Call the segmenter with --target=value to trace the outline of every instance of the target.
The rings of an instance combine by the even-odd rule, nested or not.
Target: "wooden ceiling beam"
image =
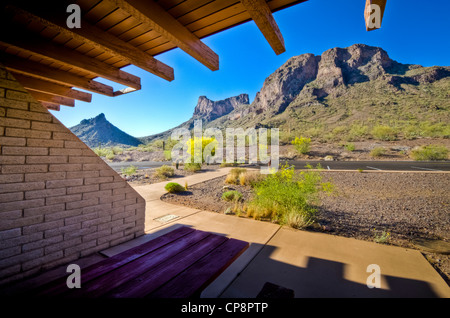
[[[276,54],[278,55],[286,51],[283,37],[268,5],[265,0],[241,0],[242,4],[250,16],[266,39]]]
[[[44,58],[48,58],[66,65],[80,69],[112,81],[138,90],[141,89],[140,78],[112,66],[94,58],[87,56],[76,51],[49,41],[43,39],[37,35],[22,29],[18,26],[11,25],[8,27],[14,27],[14,32],[4,32],[0,39],[0,43],[12,46],[27,53],[36,54]],[[5,24],[0,24],[5,28]]]
[[[58,104],[47,102],[41,102],[41,105],[45,107],[50,110],[59,111],[60,111],[60,105]]]
[[[10,54],[2,53],[0,56],[0,60],[9,71],[27,75],[45,80],[49,80],[60,84],[72,87],[76,87],[100,94],[112,97],[114,96],[114,92],[113,87],[87,78],[82,77],[54,68],[47,66],[43,64],[18,57]]]
[[[92,98],[92,94],[81,91],[75,90],[69,87],[51,82],[40,79],[27,76],[17,73],[11,73],[15,78],[24,88],[60,96],[74,99],[86,102],[91,102]]]
[[[68,106],[74,107],[75,103],[74,99],[49,94],[29,89],[27,89],[31,96],[38,101],[42,102],[46,102]]]
[[[176,19],[165,10],[157,3],[153,1],[135,0],[104,0],[112,5],[126,12],[142,23],[149,26],[152,29],[166,38],[181,49],[193,57],[208,68],[214,71],[219,69],[219,58],[217,54],[206,45]]]
[[[140,68],[164,79],[170,81],[174,80],[174,70],[169,66],[161,62],[150,55],[115,36],[97,27],[82,19],[81,24],[81,28],[68,29],[66,25],[66,21],[64,16],[52,14],[47,7],[40,5],[32,7],[26,7],[25,9],[8,6],[7,9],[15,15],[19,15],[26,18],[30,21],[36,21],[49,28],[90,45],[98,49],[103,50],[128,62]]]

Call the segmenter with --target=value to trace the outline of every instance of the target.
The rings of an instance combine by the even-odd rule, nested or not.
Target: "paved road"
[[[450,171],[450,162],[416,161],[288,161],[289,164],[294,165],[298,169],[304,168],[307,163],[308,163],[314,166],[319,162],[324,169],[349,170],[355,170],[359,169],[368,170],[390,170],[413,171]]]
[[[319,162],[323,168],[325,169],[346,170],[355,170],[359,169],[368,170],[391,170],[414,171],[450,171],[450,162],[416,161],[317,161],[311,160],[313,161],[288,161],[289,165],[293,165],[298,169],[303,169],[307,163],[316,166]],[[118,162],[108,163],[114,170],[119,171],[123,168],[127,167],[131,165],[135,166],[139,169],[143,169],[159,167],[165,164],[170,166],[172,162],[155,162],[147,161],[145,162]]]

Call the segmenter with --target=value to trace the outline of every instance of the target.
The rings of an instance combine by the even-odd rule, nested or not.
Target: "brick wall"
[[[18,82],[0,64],[0,284],[15,280],[77,259],[118,244],[144,234],[145,201],[120,176],[63,125],[45,108],[34,100]]]

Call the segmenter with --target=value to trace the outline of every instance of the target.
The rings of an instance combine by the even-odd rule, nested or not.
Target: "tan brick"
[[[22,192],[10,192],[12,193],[8,193],[0,194],[0,203],[10,202],[14,201],[18,201],[23,200],[24,196],[24,193]]]
[[[39,233],[35,233],[28,235],[22,235],[8,239],[5,239],[2,243],[2,248],[9,248],[15,246],[20,246],[27,243],[32,242],[38,241],[43,239],[43,234],[44,233],[40,232]]]
[[[43,232],[49,229],[59,228],[60,227],[64,226],[64,221],[62,220],[55,220],[57,221],[47,222],[26,226],[25,225],[22,229],[23,235],[31,234],[39,232]]]
[[[60,236],[55,236],[50,238],[44,239],[42,239],[28,243],[22,245],[22,251],[25,252],[33,250],[38,248],[42,248],[63,241],[63,235],[58,235]]]
[[[2,173],[6,174],[11,173],[11,174],[16,173],[32,173],[43,172],[47,172],[48,166],[46,165],[39,165],[35,164],[37,165],[3,165],[1,168]]]
[[[20,219],[8,220],[2,220],[2,222],[0,222],[0,231],[8,230],[21,227],[30,225],[42,222],[43,220],[43,216],[41,215],[37,215],[37,216],[18,218]],[[2,241],[2,245],[6,244]],[[14,208],[9,209],[14,211]],[[2,209],[1,204],[0,205],[0,209]],[[7,210],[2,210],[5,211]]]
[[[82,236],[82,241],[85,242],[86,242],[98,239],[100,237],[107,236],[111,234],[111,229],[109,228],[107,229],[99,230],[93,233]]]
[[[108,212],[108,214],[102,216],[110,215],[111,207],[111,203],[106,203],[108,204],[99,204],[95,206],[85,207],[83,209],[83,214],[86,214],[95,212],[99,213],[99,215],[103,212]]]
[[[81,154],[81,150],[79,149],[75,149],[57,148],[50,148],[50,155],[59,155],[76,156],[80,156]]]
[[[64,206],[63,209],[60,210],[60,212],[50,213],[46,214],[44,218],[46,222],[47,221],[51,221],[68,218],[76,216],[82,214],[82,209],[64,210],[65,208]]]
[[[17,137],[34,138],[45,139],[50,139],[51,137],[51,132],[41,131],[39,131],[27,129],[13,128],[9,127],[5,129],[5,134],[6,136]]]
[[[63,141],[59,140],[43,139],[34,139],[31,138],[27,139],[27,146],[34,147],[43,147],[58,148],[62,148],[63,146]]]
[[[10,118],[0,117],[0,126],[9,127],[20,128],[29,129],[31,126],[31,121],[29,120],[18,119]]]
[[[99,198],[99,203],[104,204],[108,203],[112,204],[112,203],[117,201],[121,201],[125,200],[125,194],[119,194],[121,195],[116,195],[105,197],[103,197]],[[112,207],[117,207],[117,205]]]
[[[26,144],[26,138],[11,137],[3,136],[4,137],[0,137],[0,145],[3,146],[25,146]]]
[[[73,232],[75,232],[81,229],[81,224],[73,224],[71,225],[65,226],[58,228],[48,230],[44,232],[44,237],[50,237],[56,235],[68,233]]]
[[[84,192],[83,195],[83,200],[86,199],[96,198],[103,197],[107,197],[112,195],[112,190],[101,190],[103,191],[88,192]]]
[[[99,163],[97,164],[83,164],[83,169],[84,171],[95,170],[101,170],[105,169],[105,167],[106,163]]]
[[[30,111],[32,111],[44,113],[49,113],[49,112],[46,107],[42,106],[43,105],[38,102],[31,102],[30,101],[29,106]]]
[[[97,239],[97,242],[100,246],[100,244],[104,244],[106,242],[110,242],[121,238],[125,235],[124,234],[123,232],[119,232],[106,236],[102,237]],[[111,245],[113,245],[112,243]]]
[[[28,107],[29,103],[25,101],[14,100],[1,97],[0,98],[0,105],[1,105],[8,108],[13,108],[23,110],[28,110]]]
[[[25,156],[14,156],[0,155],[0,164],[24,164],[25,162]],[[1,192],[1,188],[0,190]]]
[[[0,97],[5,97],[5,89],[4,88],[0,88]]]
[[[71,194],[89,192],[95,192],[99,190],[99,186],[98,184],[95,184],[91,185],[85,185],[81,186],[69,187],[67,189],[67,194]]]
[[[46,131],[59,132],[65,132],[68,130],[63,125],[59,124],[49,123],[45,122],[33,121],[31,124],[31,128],[33,129]]]
[[[90,206],[94,206],[98,204],[98,198],[93,198],[89,199],[85,199],[78,201],[74,202],[66,203],[66,208],[69,209],[75,209]]]
[[[22,269],[25,270],[29,270],[36,267],[41,266],[41,265],[49,262],[52,261],[63,258],[63,251],[58,251],[51,254],[46,255],[29,261],[22,264]]]
[[[80,237],[78,238],[76,238],[69,240],[59,242],[56,244],[50,245],[46,247],[45,246],[44,252],[45,254],[49,254],[59,250],[63,250],[66,248],[80,244],[82,242]]]
[[[0,231],[0,239],[2,242],[1,248],[5,248],[4,244],[3,243],[7,240],[13,238],[15,238],[21,236],[21,228],[15,228],[8,230]]]
[[[51,214],[60,212],[65,210],[65,205],[66,204],[62,203],[61,204],[57,204],[48,206],[44,206],[28,208],[24,209],[24,217],[39,216],[44,216],[48,214]]]
[[[17,255],[21,253],[21,247],[19,246],[15,246],[5,249],[1,249],[0,252],[0,259],[2,259],[14,256],[15,255]]]
[[[33,199],[47,197],[57,196],[61,196],[66,195],[66,189],[64,188],[59,188],[55,189],[45,189],[41,190],[29,191],[25,192],[25,198],[28,199]]]
[[[52,163],[56,164],[63,163],[67,163],[67,156],[27,156],[26,161],[27,164],[31,164],[48,163]]]
[[[117,172],[112,169],[111,169],[107,167],[104,167],[109,169],[104,169],[100,171],[100,176],[104,177],[109,176],[114,177],[118,175]]]
[[[88,163],[98,163],[101,159],[93,157],[87,157],[71,156],[69,159],[69,163],[79,163],[83,164]]]
[[[89,148],[87,149],[82,149],[82,154],[83,156],[98,157],[98,155]]]
[[[0,184],[12,183],[16,183],[21,182],[24,180],[24,174],[10,174],[4,175],[0,174]]]
[[[76,201],[80,201],[82,196],[81,194],[72,194],[74,195],[69,195],[54,197],[46,197],[45,200],[45,204],[47,205],[51,205],[55,204],[71,202]]]
[[[26,182],[22,183],[16,183],[2,184],[0,187],[0,193],[4,193],[20,191],[29,191],[43,189],[45,188],[45,183],[43,182]]]
[[[99,177],[95,178],[85,178],[84,180],[84,184],[86,185],[91,184],[108,183],[113,181],[113,178],[111,177]]]
[[[64,255],[71,255],[71,254],[80,252],[80,251],[84,250],[97,246],[97,242],[96,240],[92,240],[94,241],[84,242],[78,245],[64,249]]]
[[[53,135],[53,139],[58,140],[64,140],[75,141],[79,141],[78,137],[72,133],[70,132],[54,132]]]
[[[50,172],[61,171],[67,171],[65,172],[72,171],[81,171],[82,169],[82,165],[80,164],[50,164],[49,166],[49,170]]]
[[[0,214],[0,218],[3,220],[12,220],[17,219],[22,217],[22,210],[15,210],[13,211],[9,211],[5,212],[1,211]]]
[[[14,80],[6,79],[7,78],[3,78],[1,79],[0,80],[0,87],[14,90],[23,91],[23,87],[20,84],[20,83]]]
[[[4,117],[6,114],[6,109],[2,107],[0,107],[0,117]]]
[[[116,189],[123,188],[127,186],[126,182],[124,181],[125,182],[120,182],[104,183],[100,184],[100,190]]]
[[[7,111],[7,117],[12,118],[24,119],[29,120],[43,122],[50,122],[52,117],[50,114],[35,112],[33,112],[25,110],[21,110],[12,108],[8,108]]]
[[[99,177],[99,171],[76,171],[74,172],[67,172],[67,179],[78,178],[95,177]]]
[[[77,223],[79,223],[97,218],[98,216],[98,215],[95,211],[94,213],[77,215],[78,216],[69,217],[64,219],[64,223],[65,225],[69,225]]]
[[[64,147],[67,148],[72,148],[85,149],[89,147],[81,141],[77,141],[65,140],[64,143]]]
[[[82,222],[82,228],[87,228],[89,227],[98,225],[103,223],[110,222],[111,220],[111,216],[105,216],[100,218],[99,218]]]
[[[73,232],[69,232],[64,234],[64,240],[69,240],[73,238],[80,238],[85,235],[97,232],[97,226],[91,226],[91,227],[79,229],[79,230]]]
[[[9,99],[21,100],[29,102],[35,102],[35,101],[28,92],[24,91],[18,91],[18,90],[22,90],[23,88],[22,89],[19,83],[19,87],[16,87],[17,90],[14,90],[7,89],[6,94],[6,98]],[[18,84],[16,81],[16,85]]]
[[[46,182],[46,188],[49,189],[71,187],[79,186],[83,185],[83,179],[71,179],[67,178],[69,179],[59,180],[50,180]],[[69,193],[68,191],[68,194],[73,194],[77,192],[75,192]]]
[[[22,253],[18,255],[4,259],[0,260],[0,268],[2,268],[20,263],[21,263],[43,256],[44,251],[42,250],[44,249],[39,249],[31,251],[24,253]]]
[[[64,257],[48,263],[42,265],[42,270],[52,269],[53,268],[61,265],[65,265],[72,262],[77,261],[75,260],[79,259],[79,252],[78,254],[74,254],[66,256],[64,256]]]
[[[0,136],[3,136],[5,131],[5,127],[0,127]],[[0,112],[1,114],[1,110],[0,108]]]
[[[38,181],[45,181],[49,182],[49,181],[65,179],[66,177],[66,173],[64,172],[48,172],[46,173],[30,173],[25,175],[25,181],[29,182]],[[46,188],[49,188],[48,184]]]
[[[40,155],[44,156],[48,155],[48,148],[34,147],[18,147],[6,146],[2,148],[2,153],[5,155]]]
[[[120,219],[113,221],[97,225],[98,231],[102,231],[108,229],[109,229],[110,233],[114,233],[110,230],[113,228],[116,228],[122,225],[123,225],[123,219]]]

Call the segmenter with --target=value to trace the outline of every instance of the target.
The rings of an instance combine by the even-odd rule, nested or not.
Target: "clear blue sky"
[[[205,43],[219,55],[220,69],[214,73],[178,48],[156,57],[175,69],[175,81],[169,82],[132,66],[123,69],[142,78],[142,90],[114,98],[94,94],[91,104],[77,101],[75,108],[63,106],[59,112],[52,112],[67,128],[78,124],[82,119],[91,118],[103,113],[110,122],[131,135],[138,137],[146,136],[169,129],[187,120],[191,117],[199,96],[204,95],[213,100],[220,100],[243,93],[249,94],[251,103],[267,77],[291,57],[306,53],[321,54],[329,48],[338,47],[347,47],[356,43],[378,46],[386,50],[391,58],[399,62],[429,66],[437,65],[450,66],[450,0],[421,1],[417,0],[388,0],[381,30],[366,32],[363,14],[365,0],[310,0],[273,14],[285,39],[286,52],[277,57],[252,21],[204,39]]]

